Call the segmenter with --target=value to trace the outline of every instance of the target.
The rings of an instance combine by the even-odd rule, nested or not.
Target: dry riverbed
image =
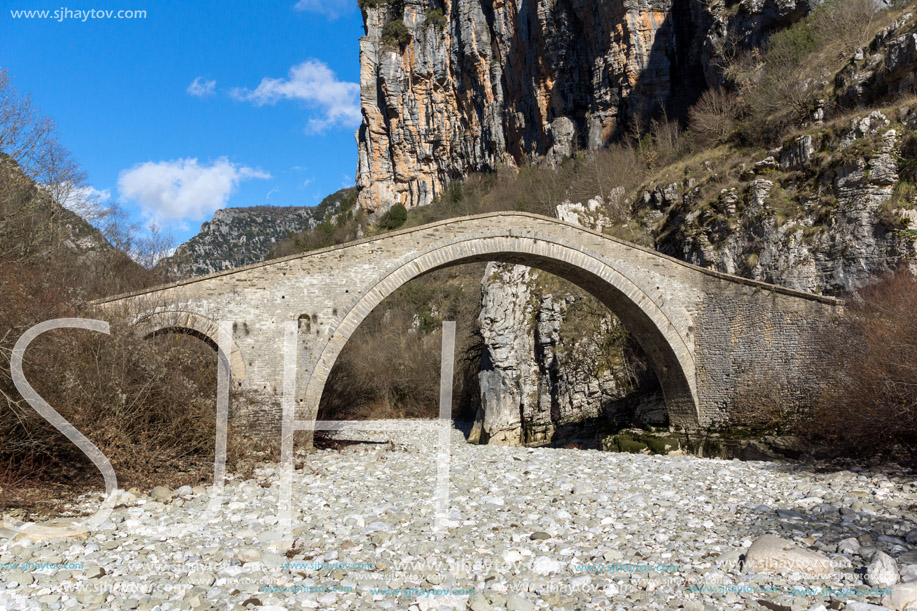
[[[467,445],[459,432],[452,429],[449,445],[449,506],[439,523],[435,505],[438,457],[435,422],[411,420],[406,431],[336,433],[341,438],[367,441],[298,455],[293,488],[295,511],[289,532],[280,519],[281,485],[278,464],[263,464],[251,480],[229,480],[220,509],[206,514],[213,488],[155,489],[152,494],[119,493],[119,505],[98,531],[66,541],[32,541],[7,530],[0,542],[0,609],[469,609],[789,609],[793,611],[834,608],[869,609],[864,603],[903,608],[917,591],[917,482],[907,469],[829,470],[817,465],[729,461],[682,456],[650,456],[548,448],[533,449]],[[85,497],[78,509],[95,511],[101,497]],[[405,426],[405,422],[379,421],[379,427]]]

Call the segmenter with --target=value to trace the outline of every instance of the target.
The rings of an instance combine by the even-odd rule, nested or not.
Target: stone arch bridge
[[[371,237],[347,244],[203,276],[139,292],[111,297],[97,302],[104,310],[126,308],[152,333],[186,332],[216,343],[220,321],[231,321],[231,384],[260,399],[235,411],[246,425],[268,433],[280,430],[283,387],[285,329],[296,328],[295,415],[300,422],[315,418],[325,381],[347,339],[376,305],[409,280],[428,271],[462,263],[491,260],[528,265],[568,279],[596,297],[619,317],[649,357],[660,381],[672,425],[686,431],[706,431],[726,421],[731,406],[745,395],[792,405],[803,402],[817,380],[823,359],[813,335],[842,310],[840,301],[700,268],[630,243],[562,221],[525,213],[496,213],[453,219]]]

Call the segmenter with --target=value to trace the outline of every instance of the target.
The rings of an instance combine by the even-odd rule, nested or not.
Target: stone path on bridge
[[[656,457],[577,450],[466,445],[459,431],[452,430],[451,507],[447,534],[433,535],[436,434],[430,421],[413,421],[406,432],[342,431],[335,436],[376,441],[300,454],[295,486],[297,509],[291,537],[280,530],[277,514],[278,465],[265,463],[251,480],[229,482],[222,511],[204,524],[187,526],[206,506],[210,489],[155,490],[153,496],[124,493],[109,522],[86,540],[44,543],[0,540],[0,609],[416,609],[758,609],[762,599],[795,611],[825,609],[833,599],[880,602],[881,597],[850,594],[850,588],[865,588],[863,569],[874,562],[866,578],[878,584],[894,569],[896,582],[917,579],[916,487],[912,473],[902,471],[816,472],[812,466],[730,461],[683,456]],[[741,556],[754,541],[768,532],[831,560],[830,570],[811,577],[787,568],[776,574],[742,572]],[[9,563],[80,563],[78,567],[34,569]],[[95,511],[97,498],[84,500],[84,508]]]

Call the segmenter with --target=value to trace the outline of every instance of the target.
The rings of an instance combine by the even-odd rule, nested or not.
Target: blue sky
[[[104,198],[120,202],[139,223],[156,222],[179,242],[189,238],[218,207],[260,205],[314,205],[330,192],[353,184],[356,167],[355,131],[359,124],[358,39],[364,33],[356,0],[319,0],[188,2],[132,0],[56,3],[14,0],[5,2],[0,18],[0,63],[18,90],[31,93],[34,105],[57,122],[60,137],[88,172],[90,185]],[[118,19],[77,13],[86,10],[146,10],[146,18]],[[49,10],[50,18],[13,18],[11,10]]]

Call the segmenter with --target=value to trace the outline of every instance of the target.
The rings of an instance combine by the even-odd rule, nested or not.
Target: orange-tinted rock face
[[[475,171],[494,170],[502,164],[515,165],[538,158],[554,162],[579,150],[599,148],[620,132],[633,117],[643,121],[664,109],[670,117],[683,111],[709,82],[718,78],[713,61],[727,32],[737,32],[753,45],[769,26],[804,14],[813,0],[743,0],[738,11],[727,12],[721,1],[671,0],[408,0],[394,0],[363,11],[367,35],[360,40],[362,125],[358,133],[359,152],[357,178],[360,204],[369,211],[385,210],[397,202],[412,207],[429,204],[451,180]],[[386,21],[402,19],[412,38],[403,48],[382,39]],[[442,28],[426,18],[431,8],[440,8],[445,16]]]

